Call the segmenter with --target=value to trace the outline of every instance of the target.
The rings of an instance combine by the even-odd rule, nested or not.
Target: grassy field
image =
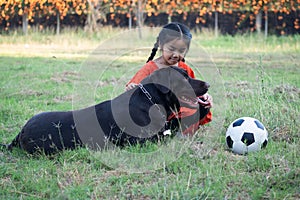
[[[238,36],[222,36],[215,38],[209,32],[193,35],[193,43],[187,57],[187,61],[194,69],[197,76],[211,83],[210,94],[214,97],[213,122],[201,128],[193,138],[178,139],[172,143],[181,151],[170,152],[161,145],[150,144],[146,147],[129,147],[121,152],[112,151],[92,152],[86,149],[80,149],[73,151],[65,151],[52,156],[31,156],[16,148],[13,152],[0,151],[0,199],[300,199],[300,155],[299,151],[300,115],[300,36],[260,38],[256,35]],[[114,29],[106,29],[101,32],[93,34],[87,34],[81,31],[67,30],[58,36],[50,33],[39,34],[34,32],[25,37],[18,34],[0,35],[0,143],[9,143],[18,133],[26,121],[33,115],[43,111],[68,110],[83,107],[112,98],[124,91],[124,86],[137,69],[141,67],[147,58],[155,39],[157,30],[146,30],[142,39],[136,38],[136,31],[126,32]],[[226,148],[225,137],[226,128],[233,120],[244,115],[257,118],[265,125],[269,133],[269,142],[265,150],[243,156],[233,154]],[[80,95],[84,97],[84,101],[76,101]]]

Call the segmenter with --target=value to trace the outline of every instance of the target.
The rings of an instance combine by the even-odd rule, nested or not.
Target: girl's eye
[[[167,51],[171,52],[175,52],[175,51],[181,55],[184,55],[186,52],[186,48],[182,48],[178,49],[176,47],[168,46],[164,49]]]
[[[173,51],[178,51],[180,53],[185,53],[185,51],[187,50],[183,49],[178,50],[174,48],[168,48],[168,51],[175,52]]]

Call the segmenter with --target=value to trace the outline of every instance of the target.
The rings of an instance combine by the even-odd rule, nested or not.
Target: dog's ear
[[[160,69],[152,73],[150,79],[152,84],[153,82],[158,89],[160,91],[164,94],[167,94],[171,89],[171,78],[172,74],[171,73],[172,69],[168,67],[169,68],[166,68]]]

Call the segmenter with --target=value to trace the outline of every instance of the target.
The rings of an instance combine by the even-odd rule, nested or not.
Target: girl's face
[[[164,60],[166,65],[175,65],[184,58],[188,50],[188,46],[187,46],[186,42],[180,39],[176,39],[164,44],[162,47],[162,56]]]

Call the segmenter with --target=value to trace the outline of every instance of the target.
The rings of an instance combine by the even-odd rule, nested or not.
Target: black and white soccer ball
[[[254,118],[250,117],[242,117],[233,121],[229,126],[226,133],[226,142],[228,147],[235,153],[243,155],[252,152],[258,151],[265,147],[267,147],[266,146],[268,142],[268,133],[266,129],[262,123],[258,120]]]

